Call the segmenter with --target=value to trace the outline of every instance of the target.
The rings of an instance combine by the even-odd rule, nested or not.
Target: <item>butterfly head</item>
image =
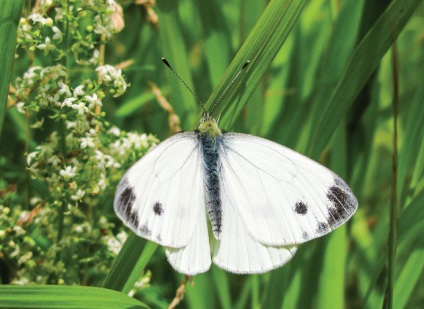
[[[216,120],[212,117],[210,113],[205,112],[203,117],[200,122],[200,124],[197,130],[201,133],[206,134],[212,137],[216,137],[217,136],[222,135],[222,133],[217,124]]]

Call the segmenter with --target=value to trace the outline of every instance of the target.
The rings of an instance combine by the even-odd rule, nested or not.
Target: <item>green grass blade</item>
[[[6,107],[10,79],[14,60],[14,56],[16,39],[17,27],[21,13],[24,0],[6,0],[2,2],[2,7],[0,11],[0,49],[2,52],[2,56],[0,62],[0,71],[2,75],[0,79],[0,137],[1,135]]]
[[[170,0],[165,0],[157,3],[158,12],[160,23],[159,37],[162,48],[162,55],[158,55],[157,68],[163,67],[163,70],[169,70],[161,62],[160,56],[164,56],[178,73],[187,85],[193,85],[192,77],[189,62],[189,54],[186,47],[185,41],[181,31],[181,22],[178,17],[178,1]],[[199,108],[192,95],[178,79],[169,71],[167,75],[173,100],[173,106],[175,111],[182,119],[181,124],[187,126],[182,129],[189,129],[188,125],[194,122],[194,116]]]
[[[317,158],[329,141],[339,123],[368,79],[403,28],[421,1],[419,0],[399,0],[392,2],[363,39],[355,50],[334,92],[326,105],[322,107],[321,117],[314,120],[312,137],[309,146],[309,152],[313,158]]]
[[[187,304],[187,308],[191,308],[195,309],[199,308],[199,306],[205,309],[211,309],[219,307],[216,301],[216,293],[215,284],[212,279],[210,272],[194,276],[192,279],[193,284],[187,284],[184,300]]]
[[[412,101],[412,105],[406,121],[405,136],[409,137],[405,140],[399,152],[399,171],[398,192],[404,193],[400,195],[401,207],[406,198],[407,193],[410,188],[410,181],[409,176],[418,169],[417,165],[421,164],[421,160],[416,160],[419,156],[419,147],[416,145],[420,145],[424,137],[424,103],[424,83],[421,83],[421,85],[417,90],[414,97],[410,98]]]
[[[147,241],[137,236],[133,233],[131,233],[119,253],[111,270],[103,283],[103,287],[114,290],[128,293],[140,276],[145,267],[156,250],[158,246],[156,243]]]
[[[210,80],[212,85],[217,85],[223,73],[230,63],[233,52],[231,48],[231,37],[228,35],[229,31],[223,11],[221,3],[216,1],[196,1],[196,6],[200,15],[200,20],[202,24],[203,33],[202,33],[204,48],[203,48],[209,73]]]
[[[298,1],[286,0],[275,0],[270,2],[254,28],[242,46],[221,80],[208,100],[206,104],[206,109],[209,110],[213,106],[220,96],[225,88],[241,69],[244,63],[248,60],[251,62],[237,82],[228,91],[214,112],[215,115],[222,113],[221,122],[221,127],[228,129],[250,97],[257,87],[264,73],[280,49],[287,37],[290,33],[302,10],[306,2],[305,0]]]
[[[226,309],[230,309],[232,308],[231,303],[231,296],[229,282],[228,277],[224,271],[214,266],[211,270],[212,275],[220,304],[219,308]]]
[[[92,287],[70,286],[57,286],[53,285],[49,286],[24,286],[0,285],[0,306],[3,308],[59,308],[63,309],[68,308],[82,308],[86,309],[93,308],[148,308],[145,304],[122,293],[102,288]]]

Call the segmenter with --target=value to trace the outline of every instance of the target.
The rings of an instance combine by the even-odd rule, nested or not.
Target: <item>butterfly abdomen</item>
[[[222,206],[220,192],[219,172],[220,168],[219,166],[218,147],[222,137],[220,135],[212,136],[206,133],[199,132],[199,140],[201,145],[204,177],[205,199],[206,207],[211,223],[213,232],[215,237],[218,238],[221,232],[222,224]]]

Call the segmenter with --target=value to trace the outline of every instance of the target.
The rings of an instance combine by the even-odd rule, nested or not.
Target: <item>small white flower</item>
[[[71,195],[71,199],[75,201],[78,201],[82,199],[85,194],[85,191],[84,191],[80,189],[78,189],[77,193],[73,195]]]
[[[62,105],[59,101],[60,98],[58,94],[57,93],[53,95],[55,96],[48,96],[47,100],[53,105],[56,106],[62,106]]]
[[[94,148],[94,143],[92,138],[88,136],[85,138],[81,138],[81,148],[83,149],[87,147],[92,148]]]
[[[66,11],[62,8],[60,7],[56,7],[58,8],[55,8],[56,13],[55,18],[56,21],[63,21],[63,20],[65,16]]]
[[[60,95],[63,95],[64,93],[67,97],[71,97],[72,94],[71,93],[68,85],[64,84],[61,80],[60,82],[59,80],[58,85],[61,88],[56,92]]]
[[[52,156],[46,161],[50,164],[54,166],[57,166],[60,162],[60,158],[59,160],[58,156],[54,155]]]
[[[25,110],[23,110],[23,108],[25,104],[24,102],[18,102],[16,105],[16,107],[19,113],[25,114]]]
[[[54,80],[57,80],[58,78],[67,76],[66,67],[63,66],[59,64],[58,65],[47,67],[42,70],[40,74],[41,79],[43,79],[46,77],[48,77]]]
[[[116,237],[122,245],[125,242],[128,237],[127,233],[126,233],[123,231],[119,232],[116,236]]]
[[[74,177],[76,174],[76,167],[68,166],[64,169],[60,170],[60,174],[65,180],[69,180],[69,179]]]
[[[84,95],[84,90],[83,92],[84,85],[80,85],[76,87],[73,92],[73,96],[76,97]]]
[[[68,121],[66,123],[66,127],[67,129],[71,129],[76,128],[77,124],[76,122]]]
[[[78,104],[73,104],[71,107],[76,110],[77,110],[79,116],[83,116],[88,110],[88,109],[85,105],[85,103],[81,102]]]
[[[107,244],[108,250],[112,252],[116,255],[118,254],[122,246],[122,245],[118,240],[113,237],[109,237],[107,241]]]
[[[55,50],[56,46],[55,45],[51,43],[51,41],[49,37],[46,37],[45,42],[44,44],[40,44],[35,47],[39,48],[37,49],[44,50],[44,54],[46,55],[51,51]]]
[[[89,103],[89,109],[94,109],[96,105],[97,106],[102,106],[102,104],[100,100],[98,98],[96,93],[95,93],[91,96],[85,96],[85,98]]]
[[[115,127],[111,127],[108,131],[108,133],[116,136],[119,137],[121,132],[120,133],[120,129],[118,127],[114,126]]]
[[[42,14],[35,13],[33,13],[29,15],[28,18],[30,20],[34,23],[39,23],[43,25],[49,25],[51,20],[51,18],[46,18],[41,15]]]
[[[27,155],[27,165],[31,165],[31,160],[37,156],[38,152],[34,151],[36,152],[32,152]]]
[[[60,29],[55,26],[53,26],[52,29],[54,32],[55,33],[53,37],[53,40],[58,40],[56,41],[61,42],[63,38],[63,35]]]
[[[66,98],[61,105],[61,109],[62,108],[65,106],[67,106],[73,108],[73,106],[72,102],[76,101],[77,99],[73,97],[68,97],[70,98]]]

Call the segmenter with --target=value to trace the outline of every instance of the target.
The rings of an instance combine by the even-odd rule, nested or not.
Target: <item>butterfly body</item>
[[[214,119],[208,116],[207,118],[202,120],[200,126],[195,132],[198,137],[202,155],[202,167],[204,183],[205,201],[207,212],[212,225],[212,229],[215,237],[219,240],[222,226],[222,209],[219,174],[221,172],[221,168],[219,160],[219,154],[218,149],[222,142],[222,132],[218,127]]]

